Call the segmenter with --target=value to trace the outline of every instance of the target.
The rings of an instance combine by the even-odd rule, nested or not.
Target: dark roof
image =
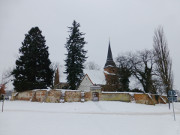
[[[109,41],[109,46],[108,51],[106,63],[104,67],[104,68],[109,66],[113,67],[117,67],[116,66],[113,60],[111,49],[110,43]]]

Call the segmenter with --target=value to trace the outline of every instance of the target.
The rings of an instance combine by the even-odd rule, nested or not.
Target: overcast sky
[[[67,27],[72,25],[73,20],[75,20],[81,24],[80,30],[86,34],[85,39],[88,43],[84,48],[89,51],[87,52],[88,57],[87,61],[93,61],[101,66],[102,70],[106,60],[109,39],[110,37],[112,51],[114,59],[119,54],[129,51],[133,51],[147,49],[152,49],[153,41],[154,29],[161,25],[163,26],[167,38],[171,56],[173,61],[173,70],[175,79],[175,83],[174,85],[175,89],[180,89],[180,39],[180,0],[0,0],[0,75],[8,69],[13,67],[18,56],[19,50],[25,37],[24,35],[33,27],[38,26],[42,31],[42,33],[45,37],[47,46],[49,47],[50,58],[52,62],[57,62],[61,64],[64,64],[66,50],[64,45],[68,36],[68,29]]]

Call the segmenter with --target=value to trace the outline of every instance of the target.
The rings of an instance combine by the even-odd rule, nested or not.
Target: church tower
[[[105,69],[109,67],[115,67],[116,69],[116,66],[113,60],[112,51],[111,52],[110,40],[109,42],[109,46],[108,51],[107,58],[104,68]]]
[[[110,42],[109,40],[109,44],[107,58],[104,68],[104,72],[106,80],[106,85],[104,87],[104,91],[119,91],[119,82],[117,74],[118,70],[116,66],[114,61],[113,60],[112,52],[111,49]]]

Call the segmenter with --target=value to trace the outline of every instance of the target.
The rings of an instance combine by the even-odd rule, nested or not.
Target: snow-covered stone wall
[[[88,92],[86,92],[78,90],[63,90],[59,89],[57,90],[39,90],[20,92],[16,92],[12,93],[12,99],[10,100],[22,100],[38,102],[43,102],[58,103],[62,101],[63,102],[75,102],[94,101],[95,98],[97,102],[98,101],[116,101],[129,102],[133,102],[143,104],[152,105],[162,103],[164,104],[167,103],[167,97],[165,96],[154,95],[148,94],[138,93],[118,92],[101,92],[101,90],[91,90]]]
[[[161,103],[166,104],[167,102],[167,97],[165,96],[154,95],[146,94],[134,94],[134,98],[136,103],[144,104],[153,105]]]
[[[65,102],[80,102],[81,100],[81,91],[65,91]]]
[[[106,93],[107,92],[103,93],[102,93],[100,97],[100,100],[105,101],[117,101],[130,102],[131,100],[131,96],[127,93],[112,93],[114,92],[110,93],[112,92]]]
[[[85,91],[84,96],[85,101],[92,101],[92,93],[90,92],[86,92]]]
[[[24,91],[26,92],[13,93],[12,96],[15,97],[14,100],[23,100],[30,101],[32,97],[33,91]]]
[[[48,96],[47,94],[46,102],[55,103],[59,103],[60,102],[61,92],[60,90],[52,90],[48,91]]]
[[[37,90],[35,96],[34,94],[35,98],[35,101],[40,102],[45,102],[46,101],[47,93],[49,91],[45,90]]]

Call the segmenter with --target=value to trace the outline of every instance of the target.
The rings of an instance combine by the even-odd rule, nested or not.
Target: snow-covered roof
[[[104,72],[103,70],[94,70],[84,69],[84,74],[86,75],[87,73],[89,77],[93,83],[94,84],[106,84]],[[65,67],[64,66],[60,66],[59,69],[60,82],[67,82],[66,77],[68,76],[64,73],[65,71]]]
[[[106,72],[108,71],[104,71],[105,74],[111,75],[115,75],[117,74]]]
[[[92,70],[84,69],[84,74],[88,74],[89,77],[93,83],[94,84],[104,84],[102,85],[106,84],[105,77],[103,70]]]

